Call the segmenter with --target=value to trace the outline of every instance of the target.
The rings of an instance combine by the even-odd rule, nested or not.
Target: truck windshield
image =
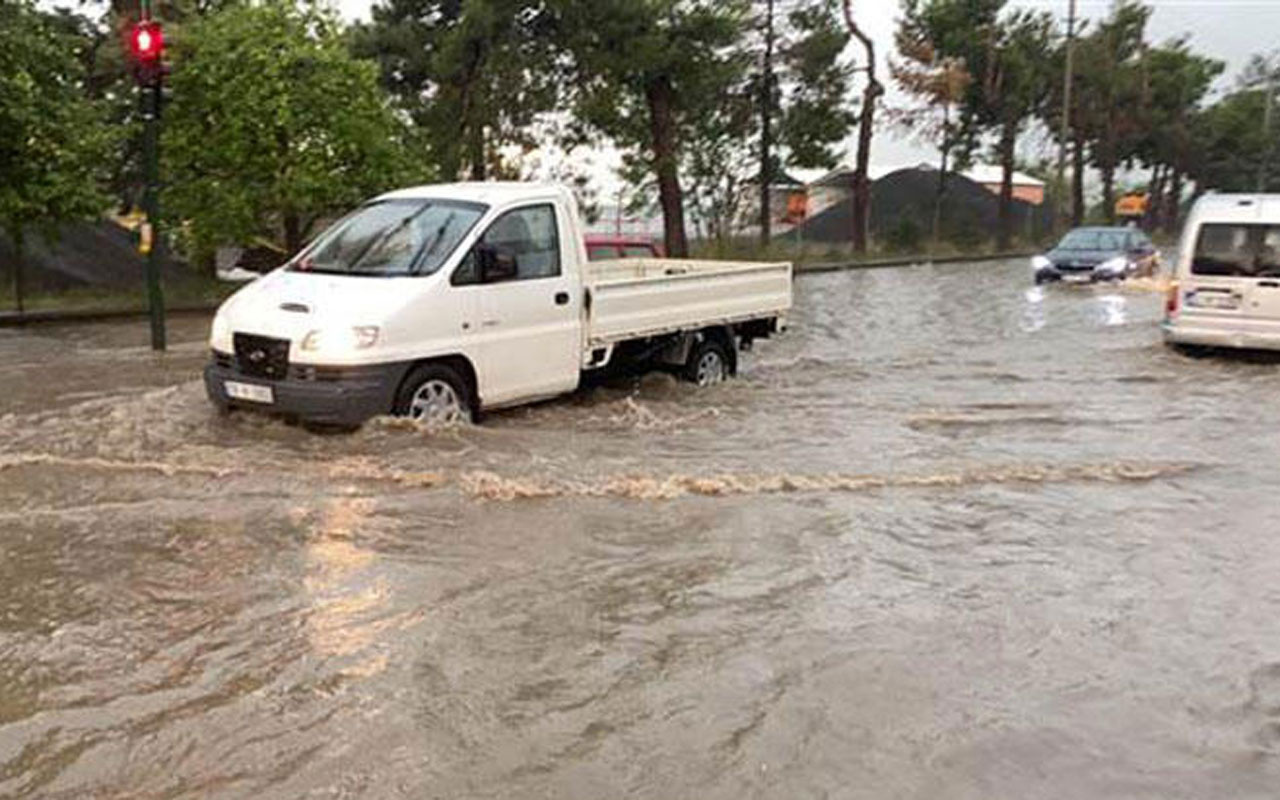
[[[330,227],[288,265],[291,271],[377,276],[428,275],[438,270],[487,209],[483,204],[418,199],[376,202],[362,207]]]
[[[1244,224],[1204,224],[1199,231],[1192,263],[1192,274],[1203,275],[1258,277],[1280,277],[1280,225]]]

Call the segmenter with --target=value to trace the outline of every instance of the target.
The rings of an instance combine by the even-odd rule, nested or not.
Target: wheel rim
[[[465,416],[462,402],[454,387],[446,381],[438,379],[431,379],[419,386],[410,401],[408,416],[413,419],[436,424],[453,424],[462,422]]]
[[[699,359],[696,371],[696,383],[700,386],[708,386],[722,382],[725,377],[725,365],[723,359],[718,351],[712,349],[703,353]]]

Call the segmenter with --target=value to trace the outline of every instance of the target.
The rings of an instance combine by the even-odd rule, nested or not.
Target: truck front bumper
[[[411,364],[395,364],[335,368],[300,365],[290,366],[287,378],[274,380],[248,375],[237,368],[235,357],[215,352],[204,371],[205,386],[210,401],[221,410],[244,409],[317,423],[347,426],[358,426],[373,417],[392,413],[396,394]],[[233,398],[227,391],[229,382],[270,389],[270,403]]]

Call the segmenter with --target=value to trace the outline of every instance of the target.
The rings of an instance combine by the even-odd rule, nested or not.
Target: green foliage
[[[840,17],[837,4],[831,0],[813,0],[795,7],[788,16],[791,38],[782,49],[782,112],[779,141],[787,152],[784,161],[785,166],[805,168],[832,168],[838,163],[840,155],[836,148],[846,139],[857,120],[848,101],[853,75],[852,68],[840,59],[851,38]]]
[[[535,146],[530,129],[538,116],[556,107],[560,72],[552,18],[544,3],[527,0],[387,0],[372,7],[372,23],[357,26],[350,34],[354,53],[378,61],[383,85],[394,94],[429,141],[430,153],[444,177],[453,178],[466,174],[477,181],[502,171],[499,150],[508,145]]]
[[[29,227],[51,233],[59,222],[98,215],[108,204],[97,185],[111,144],[111,131],[101,124],[100,110],[86,95],[83,41],[68,32],[68,19],[38,11],[29,0],[10,0],[0,5],[0,225],[17,242]]]
[[[884,234],[884,244],[891,252],[914,253],[922,252],[925,238],[925,232],[921,224],[911,217],[903,216]]]
[[[410,132],[378,85],[376,64],[355,59],[348,53],[334,17],[313,7],[300,8],[289,2],[267,2],[255,6],[232,7],[188,23],[173,47],[172,102],[166,111],[163,146],[166,183],[163,208],[185,227],[193,253],[205,259],[216,245],[246,243],[261,236],[292,252],[307,238],[316,222],[378,192],[428,177],[422,163],[411,160]]]
[[[698,134],[706,132],[706,115],[740,87],[742,76],[750,70],[745,54],[735,48],[740,39],[746,17],[746,3],[741,0],[553,0],[563,40],[574,62],[573,107],[583,125],[611,138],[623,150],[633,179],[647,171],[657,182],[665,222],[667,251],[678,256],[687,249],[683,215],[684,195],[679,176],[683,153],[703,145]]]
[[[1194,133],[1199,155],[1195,175],[1202,188],[1225,192],[1251,192],[1256,190],[1260,167],[1265,159],[1269,162],[1267,191],[1280,193],[1280,148],[1275,141],[1280,124],[1280,98],[1275,99],[1272,136],[1265,136],[1262,124],[1265,102],[1264,89],[1241,89],[1225,97],[1204,112],[1196,121]]]

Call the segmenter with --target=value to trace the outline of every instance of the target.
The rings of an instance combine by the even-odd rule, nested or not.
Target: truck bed
[[[774,263],[659,259],[624,259],[592,262],[586,279],[592,296],[587,338],[590,345],[603,345],[631,339],[751,320],[786,316],[792,301],[792,265],[785,262]]]

